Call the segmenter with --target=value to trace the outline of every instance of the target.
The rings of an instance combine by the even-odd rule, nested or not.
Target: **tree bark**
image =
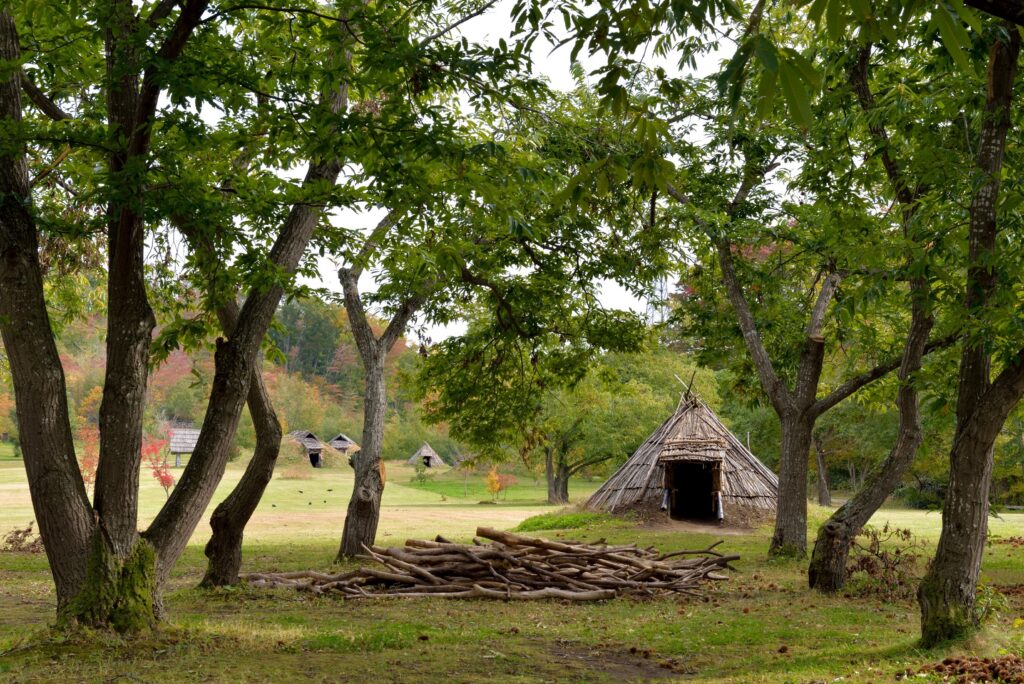
[[[62,610],[85,582],[86,565],[95,528],[88,496],[79,472],[69,418],[65,379],[46,307],[38,249],[37,228],[33,218],[28,168],[23,148],[13,152],[0,150],[0,328],[14,386],[19,436],[33,507],[56,587],[58,610]],[[5,81],[0,81],[0,120],[18,122],[22,117],[19,76],[16,71]],[[20,58],[19,40],[12,15],[0,9],[0,62],[17,63]]]
[[[769,555],[789,557],[803,557],[806,553],[807,519],[807,483],[808,463],[812,437],[813,424],[801,415],[782,416],[782,450],[780,456],[779,487],[775,527],[769,550]]]
[[[715,245],[723,283],[763,390],[768,397],[780,421],[783,435],[780,463],[777,513],[770,555],[806,556],[807,482],[808,458],[814,424],[819,417],[858,390],[883,377],[899,366],[899,361],[890,359],[846,381],[828,395],[818,398],[817,394],[824,357],[823,327],[828,310],[841,281],[842,274],[830,268],[820,287],[808,320],[796,378],[791,390],[779,376],[761,338],[756,322],[736,272],[729,240],[718,235]],[[765,165],[748,160],[741,182],[727,209],[728,217],[734,217],[756,185],[774,165]],[[667,186],[667,193],[683,205],[690,200],[672,186]],[[953,344],[953,337],[928,343],[928,351]]]
[[[435,283],[427,283],[421,292],[414,294],[403,301],[378,340],[371,327],[358,288],[359,277],[366,264],[374,255],[388,231],[395,225],[397,214],[392,210],[375,228],[364,244],[351,267],[340,269],[339,274],[350,325],[364,368],[366,379],[364,395],[364,424],[362,449],[354,458],[354,484],[343,528],[342,538],[336,559],[341,560],[363,552],[363,545],[372,546],[379,520],[381,498],[385,483],[382,474],[381,454],[384,429],[384,419],[387,405],[384,366],[387,354],[400,338],[412,317],[426,302]]]
[[[215,371],[208,407],[194,452],[171,495],[145,534],[156,550],[158,563],[158,580],[162,583],[186,545],[223,475],[242,409],[246,400],[257,353],[283,294],[283,286],[276,284],[265,289],[251,291],[242,306],[237,325],[227,341],[218,340],[214,361]],[[321,208],[308,204],[296,204],[292,208],[269,258],[283,273],[294,273],[321,216]],[[333,186],[342,167],[337,160],[312,163],[302,185],[307,190]]]
[[[920,370],[927,350],[928,339],[935,322],[931,306],[931,293],[927,275],[923,273],[925,264],[916,261],[912,250],[906,261],[910,271],[917,274],[910,279],[911,320],[898,374],[900,385],[896,401],[900,419],[898,436],[885,460],[876,468],[862,476],[862,482],[854,495],[822,525],[818,533],[808,571],[809,586],[824,593],[835,593],[844,587],[849,550],[855,537],[901,481],[912,463],[923,438],[917,395],[912,376]],[[881,122],[871,119],[868,125],[871,134],[881,151],[882,164],[901,209],[903,234],[910,245],[920,244],[913,227],[919,204],[919,192],[911,187],[900,165],[890,152],[888,133]],[[874,98],[869,85],[868,71],[871,45],[861,47],[851,78],[861,107],[868,114],[874,107]]]
[[[934,321],[929,300],[930,291],[925,277],[916,277],[911,281],[912,318],[899,374],[900,385],[897,398],[900,420],[898,437],[886,459],[865,477],[865,481],[855,494],[824,523],[818,532],[808,571],[809,586],[824,593],[835,593],[844,587],[849,550],[855,537],[871,517],[891,494],[911,465],[923,438],[917,392],[913,385],[912,375],[920,370],[927,343]]]
[[[560,451],[557,460],[554,455],[555,449],[548,447],[545,451],[545,465],[548,494],[547,503],[554,505],[565,505],[569,503],[568,485],[571,472]]]
[[[366,378],[364,397],[364,424],[361,450],[354,455],[354,485],[344,524],[342,539],[337,556],[338,561],[364,552],[363,545],[372,546],[374,542],[379,520],[380,507],[384,484],[381,474],[381,455],[386,407],[386,391],[384,369],[384,355],[380,354],[368,363],[364,363]]]
[[[280,450],[282,429],[263,380],[258,360],[251,375],[247,401],[256,434],[256,445],[252,456],[242,477],[228,497],[218,505],[210,519],[212,535],[205,548],[208,564],[201,586],[208,587],[236,585],[241,565],[244,529],[258,505],[272,476]],[[218,313],[223,328],[227,334],[235,328],[238,316],[237,305],[231,302],[221,307]]]
[[[1009,366],[993,384],[990,380],[991,348],[985,336],[972,334],[965,340],[961,354],[957,410],[957,428],[950,456],[950,478],[943,509],[943,525],[934,560],[919,588],[923,645],[928,646],[965,635],[976,626],[975,595],[986,535],[993,445],[999,429],[1020,397],[1015,385],[1016,375],[1024,376],[1020,367]],[[964,307],[969,319],[982,316],[997,289],[997,206],[1007,135],[1010,127],[1014,85],[1021,42],[1019,31],[1011,22],[1004,25],[1010,42],[998,38],[990,50],[986,104],[976,162],[981,182],[974,194],[970,214],[968,266]]]
[[[831,499],[827,467],[824,448],[815,434],[813,441],[816,457],[818,493],[818,504],[822,506],[831,506]]]

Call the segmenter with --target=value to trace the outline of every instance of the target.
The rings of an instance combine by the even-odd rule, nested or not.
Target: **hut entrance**
[[[321,452],[317,451],[310,451],[308,454],[310,462],[312,467],[316,468],[320,468],[322,465],[321,456]]]
[[[716,519],[718,515],[718,499],[717,494],[720,490],[721,461],[698,461],[678,460],[665,462],[665,487],[669,492],[668,512],[672,519]]]

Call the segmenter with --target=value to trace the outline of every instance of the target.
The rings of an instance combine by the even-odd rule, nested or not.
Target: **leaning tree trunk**
[[[815,436],[813,439],[816,456],[818,492],[818,503],[822,506],[831,506],[831,500],[827,466],[825,459],[825,452],[819,440]]]
[[[854,538],[877,510],[892,493],[911,465],[923,438],[917,392],[912,383],[912,375],[920,370],[931,330],[934,325],[929,299],[930,295],[926,277],[916,277],[911,280],[912,318],[899,373],[900,386],[897,397],[900,420],[899,435],[885,460],[865,478],[865,482],[857,492],[820,527],[808,571],[809,586],[824,593],[838,592],[845,584],[848,555]]]
[[[217,506],[210,520],[212,535],[205,548],[208,564],[206,573],[200,585],[206,587],[236,585],[241,564],[244,529],[258,505],[272,476],[280,450],[282,429],[263,380],[258,361],[252,372],[247,400],[256,435],[256,445],[251,459],[241,479],[226,499]],[[233,330],[238,318],[237,306],[233,302],[218,311],[224,330]]]
[[[807,533],[807,479],[813,423],[800,415],[782,416],[782,447],[780,459],[778,500],[774,532],[769,551],[769,555],[800,558],[806,555]]]
[[[95,527],[88,496],[79,473],[69,418],[65,379],[46,307],[31,197],[28,168],[23,150],[13,150],[0,148],[0,327],[13,381],[20,443],[35,515],[56,587],[59,610],[78,592],[85,579],[86,561]],[[0,122],[21,121],[20,78],[16,69],[0,85]],[[15,64],[19,61],[19,41],[12,16],[0,8],[0,61]]]
[[[376,537],[384,482],[381,471],[381,456],[386,408],[386,392],[384,368],[384,353],[379,353],[366,364],[366,382],[364,398],[363,448],[354,456],[354,485],[346,516],[341,543],[337,556],[337,560],[353,557],[363,552],[363,545],[372,546]]]

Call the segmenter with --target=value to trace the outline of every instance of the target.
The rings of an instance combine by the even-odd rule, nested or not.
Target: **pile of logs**
[[[476,535],[493,541],[489,544],[475,538],[472,545],[452,543],[439,537],[436,541],[408,540],[403,548],[364,547],[366,559],[376,561],[382,568],[365,567],[335,575],[311,571],[245,574],[241,577],[254,587],[291,587],[319,594],[336,593],[348,598],[368,598],[386,596],[432,596],[452,598],[493,598],[506,600],[551,598],[584,601],[608,599],[618,595],[649,596],[672,594],[699,595],[700,585],[706,581],[726,579],[720,572],[740,556],[724,555],[713,550],[721,541],[704,550],[661,554],[657,550],[629,545],[551,541],[480,527]]]

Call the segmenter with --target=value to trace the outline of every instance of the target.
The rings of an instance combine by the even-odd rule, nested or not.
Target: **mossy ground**
[[[896,673],[956,654],[995,655],[1002,651],[1024,655],[1024,598],[1004,603],[991,621],[970,640],[931,651],[920,651],[916,604],[842,596],[822,597],[806,590],[805,562],[768,559],[769,529],[719,536],[676,527],[597,518],[573,530],[544,530],[543,536],[654,544],[665,549],[698,548],[724,537],[723,551],[742,554],[738,574],[711,589],[705,600],[617,600],[585,605],[544,602],[518,603],[429,600],[342,601],[290,592],[244,589],[196,590],[205,568],[201,543],[190,546],[175,571],[166,601],[170,621],[163,628],[139,638],[125,639],[112,634],[79,632],[70,637],[48,629],[54,618],[53,591],[43,555],[0,554],[0,680],[17,682],[140,681],[229,682],[248,681],[516,682],[637,681],[659,678],[706,682],[893,682]],[[337,509],[334,524],[295,538],[265,530],[248,538],[244,570],[326,569],[336,549],[342,509]],[[1024,549],[994,544],[986,550],[984,581],[996,585],[1024,584]],[[887,509],[879,518],[914,530],[934,543],[941,521],[937,514]],[[992,521],[994,535],[1020,535],[1024,515]],[[500,505],[471,508],[479,523],[501,526],[489,517],[501,514]],[[395,527],[386,543],[399,543],[406,536],[423,536],[420,520],[409,520],[410,535]],[[825,510],[812,510],[812,526],[822,522]],[[452,534],[440,523],[433,532]]]

